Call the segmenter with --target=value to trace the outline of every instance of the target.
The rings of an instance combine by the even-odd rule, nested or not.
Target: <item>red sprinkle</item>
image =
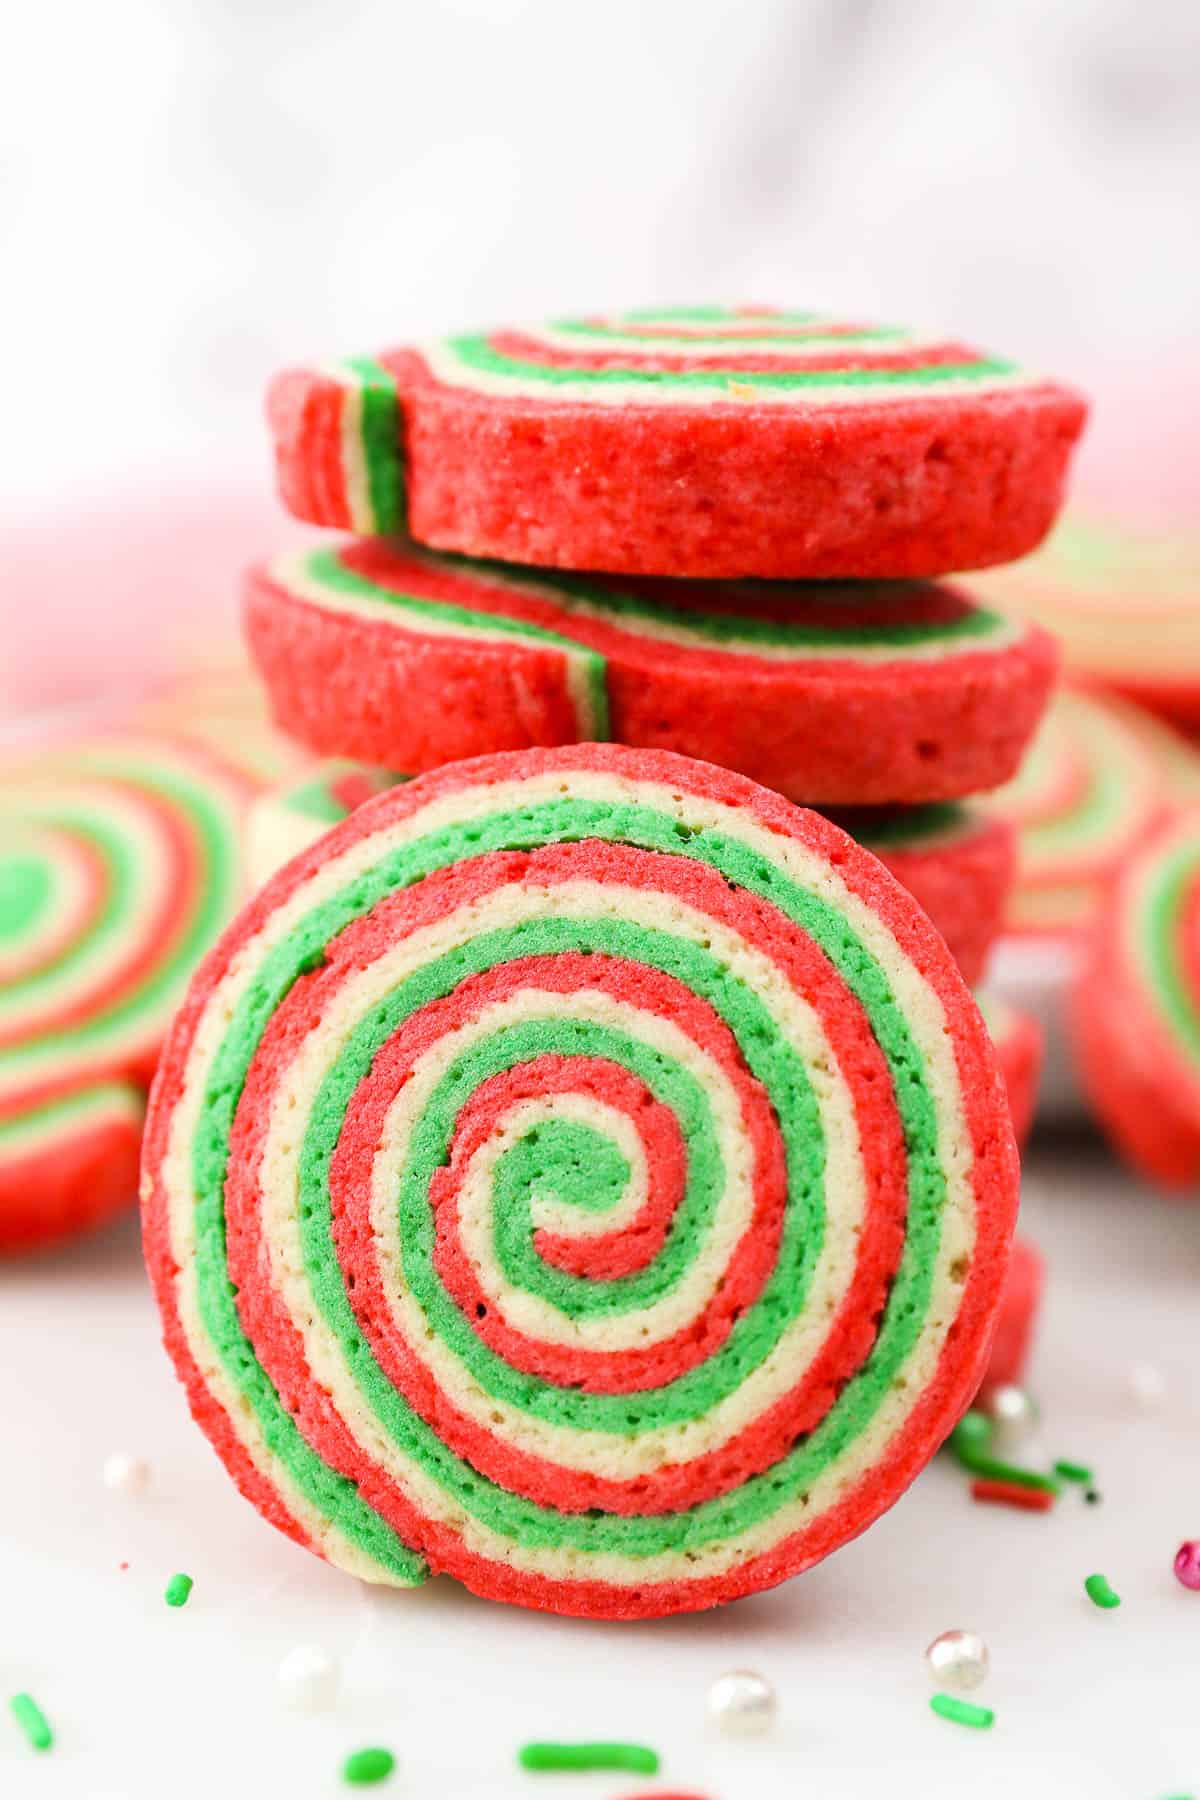
[[[122,1572],[128,1570],[130,1565],[128,1561],[123,1561],[119,1563],[119,1568]]]
[[[1032,1488],[999,1480],[980,1478],[974,1480],[971,1485],[972,1498],[978,1502],[1007,1505],[1021,1509],[1041,1512],[1048,1511],[1053,1505],[1057,1496],[1050,1490]]]
[[[652,1792],[641,1792],[635,1795],[624,1796],[624,1800],[707,1800],[707,1797],[691,1792],[680,1792],[674,1791],[664,1792],[656,1790]]]

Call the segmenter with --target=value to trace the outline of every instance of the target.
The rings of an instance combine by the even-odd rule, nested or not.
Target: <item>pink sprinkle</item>
[[[127,1571],[130,1565],[128,1561],[121,1561],[118,1568],[122,1571]]]
[[[1186,1540],[1180,1545],[1174,1560],[1174,1573],[1179,1582],[1186,1587],[1193,1590],[1200,1590],[1200,1540]]]

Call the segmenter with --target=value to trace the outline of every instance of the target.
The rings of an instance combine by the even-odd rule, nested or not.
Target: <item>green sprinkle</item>
[[[52,1747],[54,1739],[52,1728],[35,1700],[28,1693],[20,1692],[12,1696],[9,1703],[11,1712],[32,1748],[38,1751],[45,1751]]]
[[[1094,1483],[1094,1471],[1087,1466],[1067,1460],[1057,1460],[1054,1465],[1054,1473],[1063,1480],[1089,1486]]]
[[[949,1445],[960,1464],[976,1476],[1057,1494],[1060,1486],[1054,1478],[992,1457],[990,1453],[992,1423],[979,1411],[968,1411],[950,1436]]]
[[[661,1759],[654,1750],[641,1745],[611,1742],[569,1744],[544,1742],[532,1742],[522,1746],[518,1752],[518,1762],[524,1769],[542,1771],[614,1770],[649,1775],[657,1774]]]
[[[1104,1575],[1096,1573],[1090,1575],[1085,1579],[1084,1586],[1088,1596],[1097,1607],[1104,1609],[1113,1609],[1121,1605],[1120,1597],[1112,1588]]]
[[[193,1588],[193,1580],[188,1574],[180,1572],[172,1576],[167,1585],[164,1598],[168,1606],[176,1608],[185,1605]]]
[[[352,1784],[365,1785],[379,1782],[387,1778],[395,1768],[395,1756],[388,1750],[381,1747],[369,1747],[357,1751],[348,1756],[343,1765],[342,1773],[345,1781]]]
[[[940,1717],[974,1729],[990,1729],[994,1723],[995,1715],[993,1710],[944,1693],[936,1693],[930,1699],[930,1707]]]

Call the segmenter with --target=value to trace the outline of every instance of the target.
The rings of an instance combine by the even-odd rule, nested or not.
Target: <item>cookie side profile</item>
[[[955,341],[811,314],[748,309],[701,308],[576,320],[469,336],[284,371],[269,389],[268,414],[282,499],[297,517],[369,536],[406,529],[420,542],[473,556],[576,569],[698,577],[897,578],[934,576],[1011,560],[1038,544],[1058,512],[1068,459],[1087,412],[1076,392]]]
[[[370,801],[286,868],[246,908],[198,973],[172,1032],[152,1095],[143,1166],[144,1238],[167,1341],[198,1418],[245,1494],[281,1529],[358,1576],[402,1585],[447,1572],[481,1595],[551,1611],[626,1619],[697,1609],[783,1581],[863,1529],[895,1500],[953,1426],[980,1382],[1006,1270],[1019,1178],[1002,1081],[980,1017],[943,943],[908,895],[838,828],[741,778],[670,754],[591,745],[486,757],[418,778]]]
[[[617,581],[508,568],[434,554],[394,539],[353,542],[303,552],[249,573],[244,614],[248,641],[280,726],[317,753],[418,772],[471,755],[576,741],[608,740],[691,755],[737,770],[804,803],[846,805],[943,800],[997,785],[1012,775],[1048,697],[1057,657],[1048,635],[976,607],[959,588],[921,583],[812,586]]]
[[[1166,822],[1130,859],[1114,883],[1103,910],[1073,1000],[1072,1023],[1081,1079],[1100,1123],[1129,1161],[1151,1180],[1168,1189],[1194,1194],[1200,1184],[1200,953],[1200,812],[1192,811]]]

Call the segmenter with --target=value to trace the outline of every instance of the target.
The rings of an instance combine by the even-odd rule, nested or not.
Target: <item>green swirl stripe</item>
[[[567,798],[444,828],[397,849],[306,915],[262,964],[239,1004],[209,1069],[192,1154],[199,1302],[203,1323],[230,1379],[247,1400],[262,1434],[300,1489],[352,1539],[405,1580],[416,1578],[420,1563],[383,1525],[350,1483],[334,1475],[307,1444],[273,1388],[241,1327],[226,1264],[222,1197],[232,1119],[263,1030],[299,975],[319,964],[330,940],[389,893],[461,860],[496,850],[597,838],[700,859],[733,883],[779,907],[819,942],[866,1009],[888,1063],[910,1156],[908,1233],[872,1352],[817,1428],[772,1469],[722,1498],[660,1518],[565,1515],[509,1494],[456,1457],[382,1379],[361,1339],[332,1249],[326,1174],[344,1105],[368,1066],[374,1045],[417,1007],[455,986],[469,970],[512,955],[516,941],[477,939],[417,972],[361,1023],[339,1058],[308,1124],[302,1157],[304,1256],[315,1301],[340,1341],[359,1389],[395,1442],[474,1518],[521,1542],[645,1556],[734,1537],[796,1497],[869,1424],[919,1338],[926,1313],[946,1191],[926,1067],[882,969],[834,909],[738,840],[707,830],[682,842],[678,822],[649,808]],[[457,1110],[477,1080],[534,1047],[517,1034],[481,1045],[478,1060],[443,1082],[413,1136],[397,1202],[406,1272],[440,1330],[450,1334],[449,1303],[431,1272],[427,1184]],[[726,1016],[748,1065],[766,1083],[785,1130],[795,1132],[813,1103],[759,1001],[701,952],[649,932],[628,947],[678,966]],[[804,1136],[790,1142],[789,1175],[796,1197],[810,1184],[807,1222],[798,1196],[788,1208],[788,1248],[767,1294],[739,1326],[743,1381],[781,1326],[776,1313],[790,1304],[786,1287],[819,1253],[820,1138]],[[552,1390],[503,1366],[488,1371],[525,1410],[576,1409],[612,1398]],[[586,924],[545,920],[566,941],[600,943],[620,926],[600,918]],[[702,1407],[710,1369],[682,1379],[694,1381],[688,1404]],[[665,1094],[675,1072],[665,1066],[651,1071]],[[638,1048],[609,1040],[604,1051],[629,1056]],[[480,1369],[489,1357],[469,1336]],[[788,1254],[801,1259],[783,1276]]]
[[[1188,908],[1200,879],[1200,834],[1192,833],[1158,864],[1148,883],[1135,926],[1137,946],[1159,1009],[1172,1028],[1186,1054],[1200,1065],[1200,1015],[1192,975],[1185,961],[1183,937]]]
[[[617,368],[582,367],[544,363],[502,351],[485,334],[456,336],[445,341],[445,349],[463,369],[489,376],[512,376],[550,388],[571,384],[602,387],[623,384],[667,391],[674,389],[724,389],[732,379],[765,392],[850,387],[890,389],[919,388],[956,382],[974,383],[1018,373],[1018,365],[1007,359],[986,357],[950,364],[928,363],[908,368],[858,368],[759,370],[742,367],[731,355],[729,366],[679,370],[648,369],[634,364]]]
[[[398,390],[394,377],[374,358],[360,356],[345,359],[343,364],[359,393],[361,410],[358,432],[368,490],[369,505],[375,531],[386,532],[402,529],[406,516],[405,472]]]
[[[557,571],[539,571],[536,578],[509,565],[440,553],[418,552],[405,545],[404,554],[438,571],[455,570],[493,594],[511,586],[515,610],[524,595],[560,606],[564,615],[557,630],[505,614],[418,595],[377,581],[347,564],[344,550],[322,547],[307,554],[301,566],[305,577],[333,595],[371,603],[410,619],[418,630],[423,621],[460,626],[464,632],[491,631],[550,645],[584,662],[599,736],[607,736],[609,723],[605,656],[571,635],[572,625],[593,618],[618,628],[665,627],[692,639],[697,648],[752,653],[755,648],[794,649],[800,662],[806,650],[894,649],[898,652],[944,643],[949,647],[985,640],[1009,629],[1002,614],[972,604],[951,619],[917,619],[904,617],[905,595],[920,596],[922,588],[888,583],[892,610],[885,616],[864,621],[860,614],[878,604],[878,585],[857,583],[836,599],[830,589],[822,589],[822,604],[844,610],[844,619],[830,625],[804,615],[813,600],[802,584],[742,583],[728,590],[729,610],[672,607],[665,598],[654,598]],[[761,617],[737,608],[760,597],[796,599],[796,616],[786,619]],[[691,590],[703,590],[705,583],[692,583]]]
[[[57,886],[54,864],[46,856],[25,850],[8,851],[0,844],[0,947],[8,948],[34,937],[53,910]]]

